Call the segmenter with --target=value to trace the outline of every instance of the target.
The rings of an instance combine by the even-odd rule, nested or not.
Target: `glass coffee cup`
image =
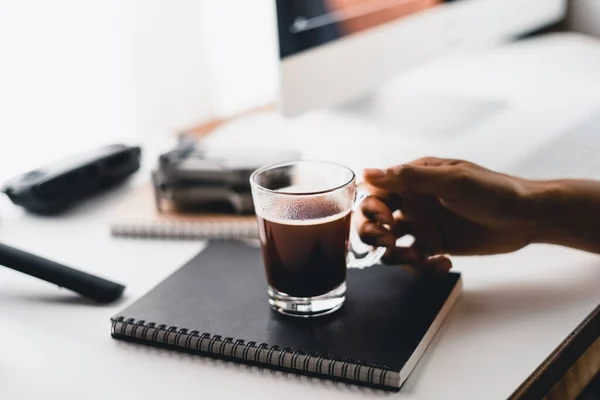
[[[267,277],[269,303],[277,311],[283,314],[301,317],[310,317],[329,314],[340,308],[346,300],[346,268],[364,268],[377,263],[385,253],[385,248],[370,249],[364,254],[357,253],[351,242],[351,213],[367,195],[357,192],[355,175],[351,169],[338,164],[319,161],[295,161],[260,168],[251,175],[250,180],[254,205],[258,220],[262,254]]]

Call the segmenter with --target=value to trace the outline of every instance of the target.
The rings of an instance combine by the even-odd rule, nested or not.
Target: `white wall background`
[[[31,167],[19,164],[17,154],[36,148],[42,163],[77,150],[127,138],[169,137],[176,132],[216,116],[225,116],[272,101],[276,87],[276,45],[273,0],[51,0],[0,0],[0,157],[12,157],[14,170]]]
[[[210,38],[207,42],[207,55],[215,90],[213,102],[215,113],[219,115],[231,115],[243,110],[273,102],[278,83],[278,57],[276,25],[276,16],[274,6],[275,0],[204,0],[203,21],[206,36]]]

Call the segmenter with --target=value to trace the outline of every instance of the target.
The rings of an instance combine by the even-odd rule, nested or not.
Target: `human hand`
[[[388,247],[388,252],[384,258],[384,262],[397,264],[405,263],[437,270],[448,270],[451,266],[450,261],[443,256],[447,254],[464,255],[482,255],[512,252],[529,244],[531,231],[535,222],[528,218],[527,199],[531,192],[533,182],[489,170],[470,162],[435,158],[423,158],[407,164],[393,167],[386,170],[366,169],[364,179],[371,196],[362,203],[358,218],[360,238],[367,244]],[[396,247],[396,239],[410,234],[416,239],[410,247]]]

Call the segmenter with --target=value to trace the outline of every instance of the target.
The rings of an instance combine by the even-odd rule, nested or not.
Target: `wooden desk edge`
[[[564,393],[566,389],[573,394],[578,395],[600,369],[600,358],[598,354],[600,325],[600,304],[581,323],[543,362],[523,383],[510,397],[511,400],[554,398],[564,398],[557,392]],[[590,365],[588,376],[583,379],[575,379],[572,372],[577,371],[577,364],[580,360]]]
[[[221,126],[237,119],[266,111],[276,111],[276,105],[270,103],[241,112],[230,117],[213,119],[178,133],[179,136],[184,135],[189,135],[193,137],[200,138],[210,135],[214,131]]]

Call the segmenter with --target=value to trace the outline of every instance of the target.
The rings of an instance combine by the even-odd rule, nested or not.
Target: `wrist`
[[[524,209],[527,222],[529,243],[555,243],[559,234],[560,225],[559,220],[563,214],[564,210],[562,206],[565,196],[564,189],[559,181],[528,181],[524,197]]]

